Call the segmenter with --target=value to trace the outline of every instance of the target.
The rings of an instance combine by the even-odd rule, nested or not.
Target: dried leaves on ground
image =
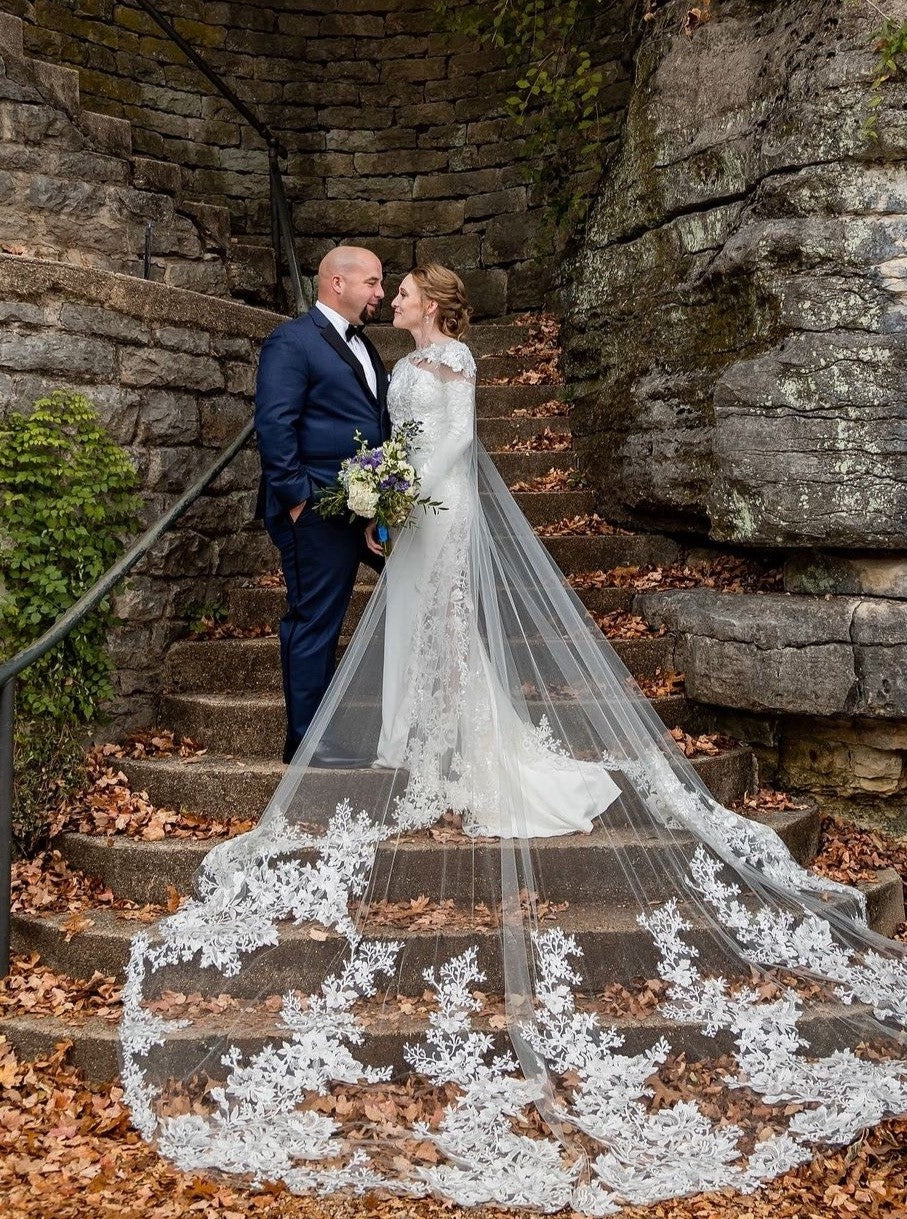
[[[894,868],[907,883],[907,844],[877,831],[871,831],[839,818],[825,817],[822,822],[819,850],[811,865],[812,869],[829,878],[847,884],[873,880],[879,871]]]
[[[533,361],[531,367],[510,376],[502,376],[491,379],[489,384],[538,384],[559,382],[562,378],[560,365],[561,353],[559,338],[559,321],[552,313],[522,314],[516,320],[516,324],[526,329],[526,337],[506,351],[505,355]],[[483,358],[493,359],[493,354]]]
[[[126,776],[114,765],[118,759],[126,757],[138,758],[160,756],[180,758],[186,766],[203,758],[205,752],[186,738],[178,739],[170,732],[149,735],[149,739],[133,737],[121,744],[106,744],[91,750],[88,759],[88,784],[62,806],[52,827],[52,835],[67,831],[103,836],[122,835],[151,842],[172,838],[208,839],[233,836],[252,828],[254,821],[237,818],[218,820],[202,817],[183,811],[155,807],[144,792],[132,790]]]
[[[651,626],[642,616],[619,610],[604,614],[593,614],[592,616],[599,628],[610,640],[629,640],[658,638],[666,635],[666,629],[663,625],[656,628]]]
[[[631,536],[628,532],[603,520],[596,513],[591,514],[583,514],[563,518],[547,525],[542,525],[535,528],[537,535],[543,538],[570,536]]]
[[[93,1018],[115,1021],[120,1017],[122,988],[114,977],[95,972],[89,980],[75,979],[58,973],[41,963],[38,953],[13,954],[8,976],[0,980],[0,1016],[52,1017],[64,1020],[74,1026]]]
[[[562,431],[553,431],[546,426],[542,432],[526,438],[516,437],[501,448],[503,452],[521,453],[542,452],[559,452],[568,451],[572,446],[572,440],[570,434]]]
[[[12,911],[30,914],[69,913],[66,939],[94,924],[85,912],[102,909],[115,910],[123,917],[145,922],[152,922],[163,913],[163,907],[138,903],[116,895],[99,877],[89,875],[70,865],[58,850],[44,850],[33,859],[15,861],[12,871]]]
[[[278,1184],[249,1191],[222,1181],[181,1173],[165,1162],[132,1130],[120,1085],[94,1086],[65,1061],[66,1043],[34,1062],[21,1062],[5,1040],[0,1037],[0,1189],[4,1219],[286,1219],[502,1219],[517,1212],[487,1207],[466,1210],[431,1200],[388,1199],[374,1194],[326,1199],[295,1197]],[[858,1216],[862,1219],[891,1219],[907,1212],[907,1120],[882,1123],[850,1146],[819,1157],[749,1196],[722,1192],[625,1210],[623,1219],[814,1219],[836,1216]],[[383,1085],[351,1096],[340,1090],[323,1098],[324,1107],[342,1119],[389,1126],[422,1116],[428,1098],[403,1085]],[[706,1094],[710,1080],[704,1075],[693,1084],[689,1065],[677,1058],[658,1086],[662,1105],[693,1087]],[[414,1161],[431,1162],[432,1144],[399,1147]],[[437,1112],[426,1114],[430,1125],[437,1125]],[[447,1098],[434,1094],[435,1110]]]
[[[707,560],[664,566],[618,566],[611,569],[570,573],[568,580],[575,589],[594,589],[608,587],[632,588],[638,591],[657,591],[663,589],[706,588],[724,592],[757,592],[780,591],[783,587],[780,568],[766,566],[755,560],[728,556],[719,556]]]
[[[578,489],[582,484],[575,471],[552,468],[546,472],[531,479],[518,481],[509,486],[510,492],[563,492]]]
[[[564,417],[570,415],[570,405],[558,399],[552,399],[532,407],[514,409],[511,413],[513,418],[539,418]]]
[[[669,730],[669,734],[683,752],[686,757],[690,758],[716,755],[739,747],[739,742],[721,733],[706,733],[695,735],[687,733],[681,727],[676,727]]]
[[[637,679],[637,684],[644,695],[650,699],[656,699],[680,695],[684,695],[685,683],[685,674],[672,671],[662,672],[661,668],[656,668],[654,674],[648,677],[642,676]]]

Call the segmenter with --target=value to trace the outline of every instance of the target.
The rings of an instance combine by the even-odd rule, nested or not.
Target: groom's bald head
[[[328,306],[353,323],[369,321],[376,312],[384,295],[382,286],[383,272],[380,260],[370,250],[353,246],[338,246],[327,253],[318,267],[318,301]]]

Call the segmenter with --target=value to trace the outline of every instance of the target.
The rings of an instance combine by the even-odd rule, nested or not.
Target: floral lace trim
[[[422,364],[441,364],[472,379],[476,374],[476,362],[468,346],[459,340],[452,339],[437,341],[407,354],[403,359],[417,367]]]

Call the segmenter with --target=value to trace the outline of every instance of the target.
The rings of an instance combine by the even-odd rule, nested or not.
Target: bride
[[[217,845],[204,859],[192,901],[132,942],[121,1030],[123,1083],[136,1127],[187,1171],[236,1174],[253,1186],[277,1181],[295,1193],[373,1192],[598,1215],[677,1196],[730,1188],[746,1192],[887,1117],[907,1112],[907,964],[901,947],[867,930],[861,894],[802,870],[773,830],[723,809],[709,794],[538,541],[475,436],[475,363],[462,339],[469,313],[461,280],[432,264],[409,273],[393,303],[395,325],[411,332],[417,347],[394,368],[388,401],[392,419],[421,424],[413,459],[424,494],[444,504],[438,514],[420,512],[395,537],[393,551],[314,721],[255,831]],[[373,765],[335,772],[307,764],[324,736]]]

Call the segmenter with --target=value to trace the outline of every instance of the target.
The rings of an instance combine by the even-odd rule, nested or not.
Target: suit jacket
[[[255,426],[262,471],[255,517],[275,517],[287,511],[336,479],[341,461],[358,450],[354,435],[357,429],[374,446],[389,438],[391,427],[386,405],[388,376],[376,349],[367,337],[362,336],[376,373],[377,395],[371,392],[361,364],[326,316],[315,305],[308,313],[279,325],[266,339],[260,355],[256,391]]]

